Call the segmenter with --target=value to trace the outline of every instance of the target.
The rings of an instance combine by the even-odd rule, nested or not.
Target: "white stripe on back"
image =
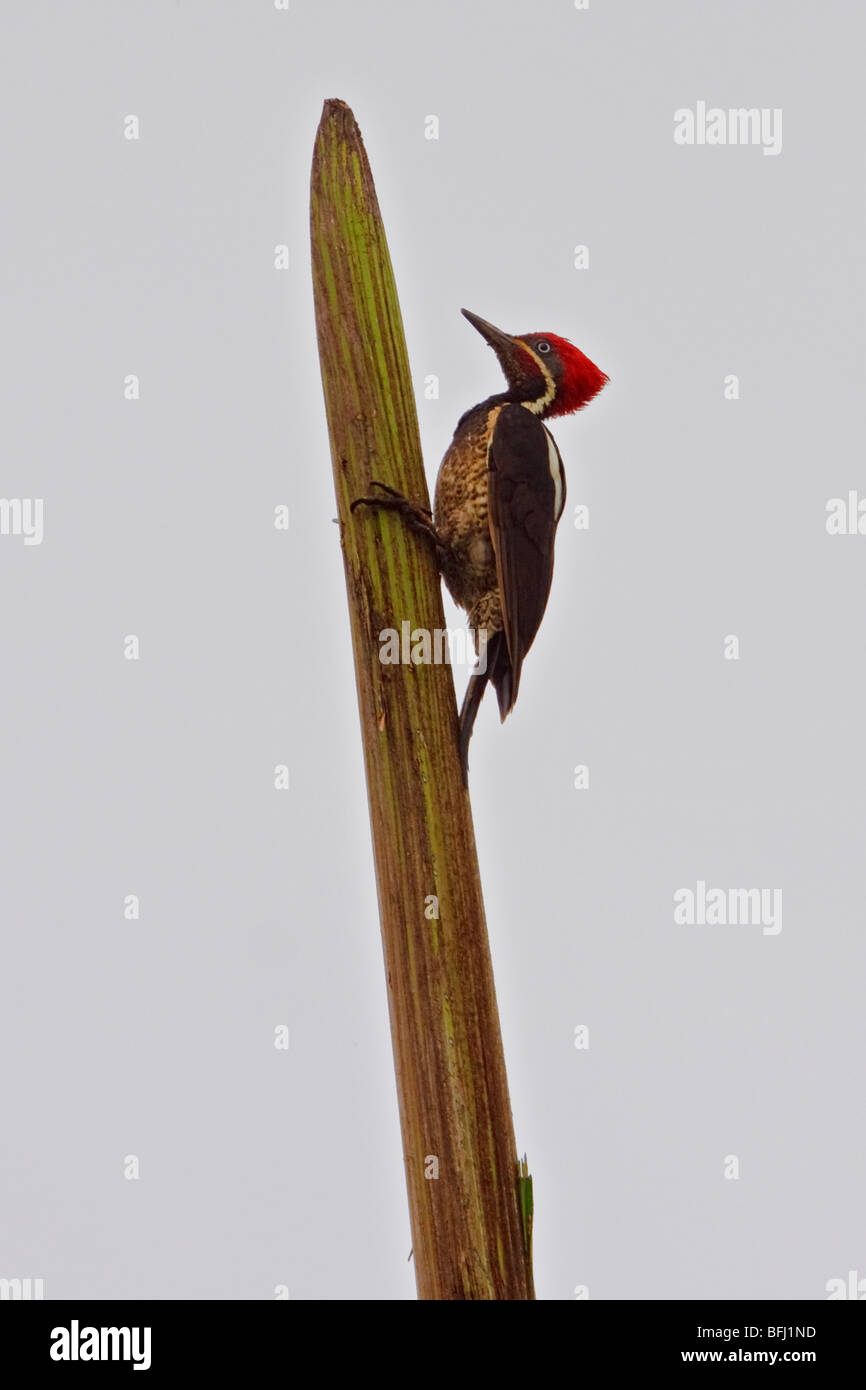
[[[554,514],[557,521],[561,514],[564,501],[563,492],[563,480],[561,460],[556,444],[551,434],[545,429],[548,445],[548,458],[549,470],[555,486]]]

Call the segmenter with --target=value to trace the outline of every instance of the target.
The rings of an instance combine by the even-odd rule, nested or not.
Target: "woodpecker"
[[[552,580],[555,532],[565,506],[566,482],[560,452],[544,420],[583,409],[610,379],[572,343],[552,333],[507,334],[465,308],[463,315],[495,351],[507,382],[507,390],[491,396],[462,414],[438,472],[432,513],[375,480],[371,483],[386,495],[356,498],[351,510],[362,505],[393,510],[432,543],[442,577],[455,602],[467,612],[479,662],[470,679],[460,713],[459,748],[464,785],[468,777],[468,748],[477,712],[488,682],[495,687],[502,722],[516,703],[523,661],[534,639],[546,607]]]

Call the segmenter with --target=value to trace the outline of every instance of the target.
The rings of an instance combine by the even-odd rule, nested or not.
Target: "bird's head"
[[[543,417],[559,416],[581,409],[598,394],[609,378],[575,346],[562,337],[548,333],[531,333],[515,336],[508,334],[464,308],[461,312],[495,351],[509,386],[509,397],[526,405],[535,413]]]

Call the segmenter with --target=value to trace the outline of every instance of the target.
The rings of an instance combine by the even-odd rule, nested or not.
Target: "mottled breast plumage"
[[[443,566],[443,577],[454,600],[468,612],[470,628],[497,631],[502,627],[495,557],[489,525],[488,482],[488,445],[502,403],[485,402],[468,412],[461,420],[440,467],[435,490],[434,521],[437,531],[451,552],[451,561]]]

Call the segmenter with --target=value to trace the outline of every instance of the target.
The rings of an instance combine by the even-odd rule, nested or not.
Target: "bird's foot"
[[[432,519],[432,514],[430,510],[412,502],[392,487],[376,479],[370,479],[370,486],[379,488],[391,498],[415,512]],[[351,505],[350,510],[354,511],[356,507],[362,504],[373,506],[388,505],[383,498],[359,497]]]
[[[350,512],[354,513],[357,508],[363,505],[371,508],[391,511],[401,516],[410,529],[423,536],[433,544],[440,570],[447,560],[449,549],[434,526],[431,511],[410,500],[389,486],[376,480],[371,480],[370,486],[378,487],[388,495],[383,497],[367,496],[357,498],[350,504]]]

